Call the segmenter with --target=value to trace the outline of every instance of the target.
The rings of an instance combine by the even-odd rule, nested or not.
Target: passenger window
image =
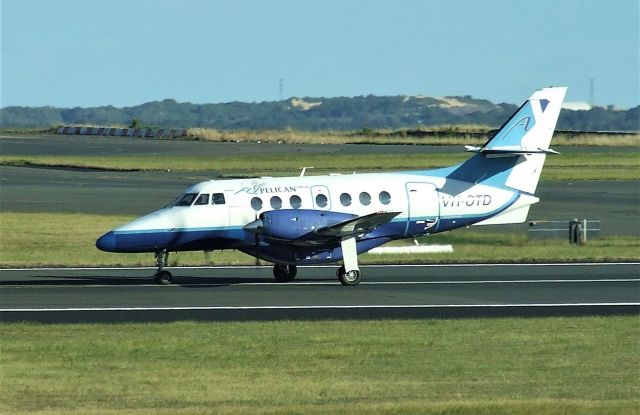
[[[262,201],[259,197],[255,197],[251,199],[251,204],[252,208],[256,211],[258,211],[262,209],[263,202]]]
[[[340,201],[343,206],[350,206],[352,202],[352,200],[351,196],[347,193],[342,193],[340,196]]]
[[[209,201],[209,194],[200,194],[194,203],[194,205],[208,205]]]
[[[301,199],[300,197],[296,195],[292,195],[289,200],[291,207],[295,209],[299,209],[301,206]]]
[[[197,195],[197,193],[186,193],[173,205],[176,206],[190,206],[193,202]]]
[[[277,196],[273,196],[270,201],[271,207],[275,210],[279,210],[282,206],[282,202],[281,198]]]
[[[365,192],[361,192],[359,196],[360,203],[365,206],[369,205],[371,202],[371,197],[369,193]]]
[[[328,201],[327,197],[323,194],[318,194],[315,199],[317,207],[323,208],[327,206],[328,202]]]
[[[386,191],[383,191],[379,193],[379,198],[380,202],[384,205],[388,205],[390,203],[391,199],[391,198],[390,194]]]
[[[217,205],[220,204],[225,204],[225,198],[223,193],[214,193],[213,195],[212,193],[211,204]]]

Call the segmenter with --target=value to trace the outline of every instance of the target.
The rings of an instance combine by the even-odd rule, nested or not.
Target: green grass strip
[[[0,324],[0,412],[4,414],[206,414],[335,414],[632,414],[640,411],[640,361],[637,357],[640,328],[638,316],[623,317],[385,321],[204,323],[72,325]]]
[[[63,213],[6,213],[0,213],[0,267],[63,266],[118,266],[153,265],[152,254],[117,254],[101,252],[95,246],[95,240],[102,234],[133,219],[133,216],[109,216]],[[540,241],[529,241],[526,234],[500,233],[490,233],[473,229],[463,229],[420,239],[424,243],[453,244],[455,252],[442,254],[360,255],[362,264],[384,263],[529,262],[635,261],[640,260],[640,238],[626,237],[592,239],[584,246],[572,246],[564,239]],[[254,264],[256,259],[236,251],[216,251],[206,255],[202,252],[188,252],[171,254],[170,265],[221,265]]]
[[[227,176],[297,175],[302,166],[313,166],[315,170],[310,170],[308,174],[319,174],[329,172],[397,171],[435,168],[449,166],[462,162],[471,155],[463,153],[455,154],[387,154],[375,155],[297,155],[293,157],[283,157],[279,155],[260,155],[251,157],[251,163],[247,163],[247,157],[241,156],[209,157],[164,157],[160,158],[140,156],[122,157],[38,156],[0,156],[0,165],[25,166],[49,166],[87,168],[129,171],[135,170],[154,171],[215,171],[222,175]],[[570,154],[548,157],[542,176],[542,180],[633,180],[640,179],[640,152],[633,152],[626,154],[597,153],[583,154]]]

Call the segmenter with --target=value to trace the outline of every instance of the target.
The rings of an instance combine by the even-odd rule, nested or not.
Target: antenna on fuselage
[[[301,167],[301,170],[300,177],[303,177],[304,176],[307,169],[312,169],[315,167]]]

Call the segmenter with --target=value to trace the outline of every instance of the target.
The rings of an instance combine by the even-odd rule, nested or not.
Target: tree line
[[[289,99],[269,102],[237,102],[210,104],[179,103],[172,99],[150,102],[135,106],[119,108],[112,106],[63,108],[10,106],[0,109],[0,128],[44,128],[61,125],[78,125],[127,126],[134,118],[143,125],[164,128],[185,128],[200,127],[227,130],[233,129],[270,130],[292,129],[307,131],[331,130],[391,129],[470,124],[498,127],[517,109],[516,105],[503,103],[494,104],[487,100],[475,99],[469,96],[440,98],[371,95],[351,97]],[[557,128],[563,130],[598,131],[636,131],[640,129],[640,106],[625,110],[597,107],[584,111],[562,110]]]

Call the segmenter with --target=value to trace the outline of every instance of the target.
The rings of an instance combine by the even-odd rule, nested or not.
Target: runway
[[[375,319],[585,315],[640,314],[640,264],[527,264],[505,265],[474,264],[454,265],[390,265],[362,267],[363,281],[358,287],[342,287],[335,277],[335,267],[300,267],[296,281],[282,285],[273,281],[270,267],[211,267],[173,268],[174,284],[170,286],[156,286],[150,277],[153,268],[82,268],[10,269],[0,270],[0,321],[35,321],[52,323],[75,322],[137,322],[195,320],[220,321],[322,319]]]

